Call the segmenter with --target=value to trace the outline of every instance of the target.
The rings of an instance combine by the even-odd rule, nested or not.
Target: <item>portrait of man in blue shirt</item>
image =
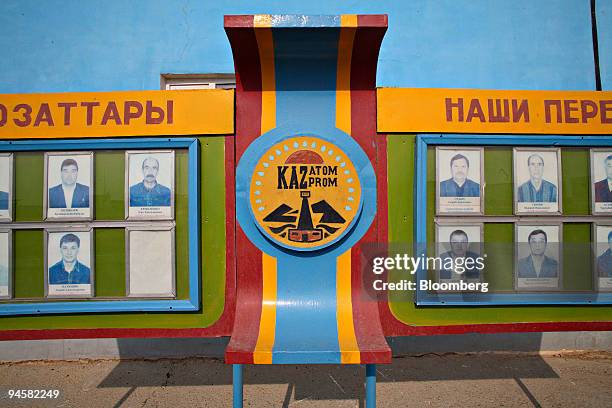
[[[469,161],[467,157],[461,154],[457,154],[450,159],[451,178],[440,182],[440,197],[480,197],[480,184],[468,178],[469,166]]]
[[[467,233],[464,230],[458,229],[451,232],[449,239],[449,243],[451,250],[444,253],[440,256],[443,265],[447,264],[449,259],[453,260],[453,265],[460,263],[465,266],[465,259],[472,259],[469,268],[464,266],[465,270],[461,275],[462,278],[469,279],[480,279],[480,271],[476,266],[475,260],[480,256],[476,253],[468,250],[469,246],[469,241]],[[457,274],[459,273],[449,269],[443,268],[440,272],[440,279],[451,279],[453,273]],[[457,262],[458,258],[463,258],[461,261]]]
[[[518,187],[518,202],[557,202],[557,188],[555,184],[543,179],[544,167],[544,159],[538,154],[533,154],[528,157],[527,161],[530,178],[531,179]]]
[[[554,259],[545,255],[547,244],[547,236],[546,232],[540,229],[536,229],[529,234],[528,238],[528,242],[530,249],[530,255],[519,260],[518,267],[519,278],[554,278],[558,277],[558,262]]]
[[[608,249],[602,254],[597,258],[597,269],[599,277],[608,277],[612,278],[612,231],[610,231],[608,235]]]
[[[142,163],[143,180],[139,183],[135,184],[130,187],[130,207],[162,207],[171,205],[171,190],[167,187],[162,185],[157,182],[157,177],[159,170],[159,162],[156,158],[149,156]]]
[[[9,206],[9,196],[8,192],[2,191],[0,191],[0,210],[8,210]]]
[[[612,202],[612,155],[608,155],[604,161],[604,166],[606,174],[606,178],[595,183],[595,202]]]
[[[74,284],[91,284],[91,278],[90,269],[78,260],[78,255],[80,247],[80,238],[71,232],[62,236],[60,240],[60,251],[62,258],[61,260],[49,268],[49,285]]]
[[[89,187],[77,182],[79,169],[76,160],[69,158],[63,161],[61,165],[61,184],[60,184],[49,189],[49,208],[89,208]]]

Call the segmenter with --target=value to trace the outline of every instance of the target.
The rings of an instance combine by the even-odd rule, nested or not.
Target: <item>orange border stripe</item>
[[[351,276],[352,275],[351,266],[351,251],[350,249],[337,258],[337,272],[336,276],[337,296],[337,307],[338,339],[340,348],[342,364],[356,364],[360,363],[360,352],[355,333],[353,320]]]
[[[258,337],[253,356],[253,362],[256,364],[272,364],[272,351],[275,339],[276,311],[277,289],[277,259],[262,252],[263,293],[262,300],[262,309]]]
[[[336,285],[338,340],[342,364],[358,364],[361,360],[360,352],[357,341],[354,326],[352,300],[352,282],[351,251],[350,249],[337,258],[336,271]],[[351,97],[350,84],[352,52],[355,33],[358,22],[356,15],[341,15],[341,28],[338,49],[336,107],[336,127],[351,135]]]
[[[277,288],[277,259],[267,254],[262,252],[262,307],[258,338],[253,354],[253,363],[258,364],[272,364],[272,351],[275,339]],[[255,33],[260,57],[262,85],[261,135],[276,127],[275,71],[274,66],[274,47],[272,33],[270,26],[271,19],[269,15],[255,15],[254,20]]]
[[[350,80],[352,53],[353,44],[355,33],[355,29],[343,27],[357,27],[357,15],[342,15],[341,20],[342,27],[340,34],[338,48],[336,107],[336,127],[350,135],[351,133],[351,109]]]
[[[274,48],[272,33],[271,28],[256,28],[255,31],[260,57],[262,85],[262,93],[261,135],[276,127],[276,106],[275,83]]]

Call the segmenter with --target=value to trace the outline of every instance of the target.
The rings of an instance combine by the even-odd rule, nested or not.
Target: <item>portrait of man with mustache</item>
[[[169,207],[171,204],[171,190],[167,187],[162,185],[157,182],[157,176],[159,172],[159,162],[156,158],[149,156],[144,159],[142,163],[142,170],[143,180],[140,182],[130,187],[130,207]]]

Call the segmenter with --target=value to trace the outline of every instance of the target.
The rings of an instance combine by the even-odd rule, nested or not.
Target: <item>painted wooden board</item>
[[[146,91],[81,93],[25,94],[0,94],[0,139],[45,138],[65,138],[167,135],[233,134],[234,99],[233,90],[220,90]]]
[[[511,134],[612,134],[612,92],[580,91],[518,91],[500,90],[401,88],[379,88],[377,92],[378,124],[378,131],[385,133],[488,133]]]

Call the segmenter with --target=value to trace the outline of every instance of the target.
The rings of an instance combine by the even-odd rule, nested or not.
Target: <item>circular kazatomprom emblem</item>
[[[349,158],[338,146],[316,137],[300,136],[287,139],[274,145],[262,155],[257,164],[251,179],[250,192],[250,201],[251,209],[259,229],[282,246],[301,250],[318,249],[337,241],[350,226],[361,210],[361,189],[359,177],[353,164]]]

